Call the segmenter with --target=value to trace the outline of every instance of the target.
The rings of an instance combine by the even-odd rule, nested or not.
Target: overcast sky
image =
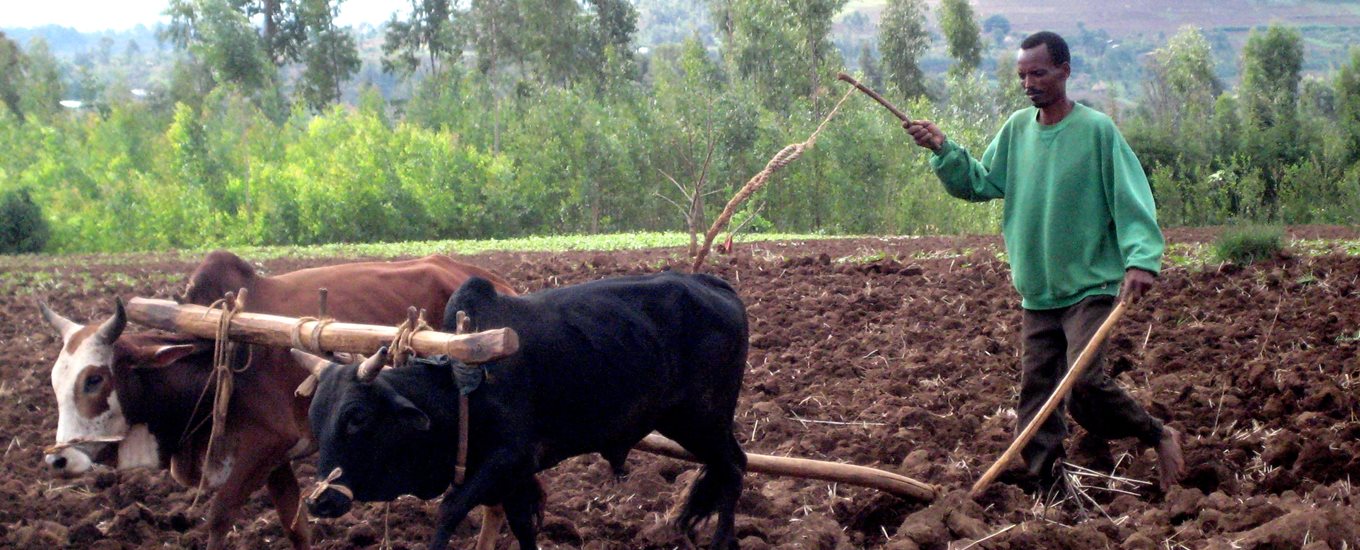
[[[91,32],[105,30],[122,30],[142,24],[152,27],[161,19],[161,14],[168,4],[168,0],[0,0],[0,27],[17,28],[28,28],[52,24],[71,27],[83,32]],[[375,24],[389,19],[393,11],[409,11],[409,2],[398,0],[344,0],[338,22],[342,26],[366,22]]]

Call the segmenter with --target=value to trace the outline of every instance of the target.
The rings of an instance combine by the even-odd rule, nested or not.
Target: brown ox
[[[176,481],[194,487],[206,476],[207,485],[215,490],[208,513],[209,548],[220,548],[244,499],[265,484],[293,547],[301,549],[311,546],[304,512],[299,509],[299,486],[289,461],[316,452],[307,421],[310,398],[295,397],[294,390],[308,373],[296,367],[286,349],[251,346],[245,369],[237,373],[224,432],[213,444],[212,459],[204,471],[203,464],[210,433],[212,342],[181,336],[122,334],[126,319],[120,301],[114,316],[97,327],[77,324],[41,306],[45,318],[62,336],[64,344],[51,374],[59,412],[56,447],[44,459],[59,475],[79,475],[98,463],[119,467],[168,466]],[[182,301],[207,306],[227,292],[247,288],[246,311],[297,317],[318,315],[318,288],[328,288],[328,315],[341,322],[392,325],[402,322],[410,305],[427,310],[432,326],[441,326],[444,308],[450,296],[472,275],[491,279],[500,293],[515,294],[508,281],[483,269],[437,255],[409,261],[353,263],[301,270],[273,277],[260,277],[248,263],[226,251],[213,251],[193,273]],[[494,531],[483,535],[483,544],[494,540]],[[499,527],[498,518],[491,518],[486,527]]]

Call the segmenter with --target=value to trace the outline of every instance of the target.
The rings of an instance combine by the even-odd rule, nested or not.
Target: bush
[[[26,187],[6,192],[0,198],[0,254],[34,253],[42,251],[47,243],[50,232],[48,224],[42,213],[41,209],[32,199]]]
[[[1273,257],[1283,249],[1283,229],[1276,226],[1246,225],[1227,229],[1218,238],[1215,243],[1216,254],[1220,261],[1227,261],[1242,265]]]

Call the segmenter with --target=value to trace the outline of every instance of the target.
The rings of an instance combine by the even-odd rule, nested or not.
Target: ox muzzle
[[[88,471],[97,463],[108,463],[116,457],[117,442],[81,442],[56,445],[45,450],[44,461],[58,477],[73,477],[81,475]]]
[[[315,517],[324,518],[337,518],[348,512],[352,506],[353,500],[353,493],[345,485],[336,482],[341,474],[341,468],[335,468],[326,479],[319,481],[317,486],[305,501],[309,513]]]

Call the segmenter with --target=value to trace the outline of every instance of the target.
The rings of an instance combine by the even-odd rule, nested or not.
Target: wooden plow
[[[371,354],[397,337],[400,331],[395,327],[335,322],[247,312],[233,312],[225,332],[231,340],[251,344],[281,347],[293,347],[299,334],[307,334],[309,347],[327,352]],[[753,472],[834,482],[877,489],[905,499],[924,502],[932,502],[940,492],[932,485],[886,471],[862,466],[825,461],[747,453],[748,470]],[[518,350],[518,336],[509,328],[462,334],[452,334],[430,330],[424,330],[408,334],[410,348],[418,355],[446,355],[468,364],[484,363],[513,354]],[[212,339],[220,334],[223,309],[177,303],[169,300],[134,298],[127,305],[127,317],[140,325]],[[695,458],[676,443],[657,434],[650,434],[634,448],[649,453],[694,462]]]

